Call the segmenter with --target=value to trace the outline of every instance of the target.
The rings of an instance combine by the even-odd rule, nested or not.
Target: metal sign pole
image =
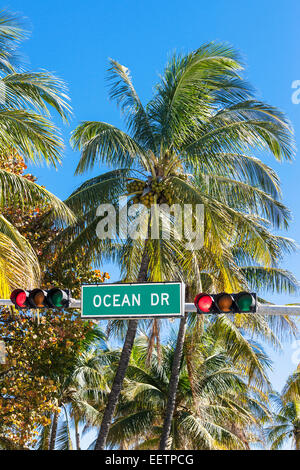
[[[300,305],[279,305],[261,304],[257,304],[257,313],[263,315],[289,315],[300,316]],[[81,299],[71,299],[69,308],[81,309]],[[196,312],[196,306],[192,303],[185,303],[185,312]],[[0,306],[13,306],[13,303],[8,299],[0,299]]]
[[[257,313],[261,315],[291,315],[300,316],[300,305],[294,305],[296,306],[288,305],[279,305],[261,304],[257,304],[256,314]],[[185,303],[185,311],[188,312],[196,312],[196,308],[194,304],[192,303]]]

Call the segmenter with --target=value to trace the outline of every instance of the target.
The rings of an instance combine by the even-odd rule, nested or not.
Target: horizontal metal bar
[[[296,306],[288,305],[276,305],[262,304],[258,304],[257,307],[257,313],[261,314],[262,315],[293,315],[300,316],[300,305],[294,305]],[[185,311],[188,312],[196,312],[196,308],[194,304],[192,303],[185,303]]]
[[[82,309],[81,308],[81,299],[75,300],[77,299],[71,299],[70,304],[70,308]]]
[[[300,305],[294,305],[296,306],[288,305],[277,305],[261,304],[257,304],[257,313],[264,315],[291,315],[300,316]],[[81,299],[70,299],[70,308],[74,308],[79,309],[81,308]],[[192,303],[185,303],[185,312],[196,312],[196,306]],[[11,306],[14,304],[8,299],[0,299],[0,305],[7,306]],[[127,318],[132,318],[131,316]]]
[[[6,306],[10,306],[13,305],[12,301],[8,299],[0,299],[0,305]]]
[[[71,299],[70,302],[70,308],[76,308],[80,309],[81,305],[81,301],[77,299]],[[13,304],[11,300],[9,299],[0,299],[0,307],[1,305],[6,306],[13,306]]]

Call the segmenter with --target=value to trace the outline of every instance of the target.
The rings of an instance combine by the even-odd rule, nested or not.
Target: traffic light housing
[[[256,293],[243,292],[230,294],[223,292],[218,294],[213,294],[201,293],[196,296],[194,300],[195,305],[198,313],[203,314],[203,313],[210,314],[235,313],[256,313],[257,301]]]
[[[38,288],[32,290],[16,289],[11,293],[10,299],[17,309],[23,309],[54,308],[68,308],[70,303],[70,294],[69,290],[57,288],[53,288],[49,290],[45,290]]]

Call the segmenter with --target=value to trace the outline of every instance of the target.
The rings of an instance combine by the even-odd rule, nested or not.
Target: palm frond
[[[299,283],[291,272],[283,269],[272,267],[269,268],[256,266],[243,266],[239,268],[244,274],[251,289],[258,290],[261,292],[285,292],[289,294],[294,294],[298,291],[299,287]]]
[[[81,151],[81,157],[75,173],[79,174],[94,167],[97,162],[105,162],[110,165],[114,166],[119,165],[122,167],[130,167],[138,162],[138,157],[144,155],[144,149],[132,138],[124,132],[114,126],[104,122],[86,121],[78,126],[72,134],[71,141],[73,148]]]
[[[20,109],[5,109],[0,109],[0,148],[2,152],[6,151],[8,147],[15,148],[18,153],[23,156],[26,161],[41,162],[45,161],[49,164],[56,166],[60,161],[60,153],[63,148],[63,144],[56,127],[49,120],[42,116],[31,111]]]
[[[7,75],[0,80],[0,87],[5,97],[5,106],[16,109],[24,108],[28,107],[35,111],[44,113],[48,117],[50,114],[47,105],[56,110],[63,120],[67,121],[71,112],[71,108],[69,103],[70,99],[67,95],[67,91],[66,84],[60,79],[46,71],[41,72],[13,73]]]
[[[147,147],[155,151],[155,145],[152,126],[149,121],[149,117],[141,102],[139,97],[133,85],[128,68],[127,68],[116,61],[110,58],[109,81],[111,85],[110,92],[110,98],[116,101],[125,115],[128,130],[132,132],[134,139],[142,145]]]

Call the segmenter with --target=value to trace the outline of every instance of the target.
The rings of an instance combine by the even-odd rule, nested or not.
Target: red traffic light
[[[28,298],[29,294],[28,291],[21,289],[15,289],[11,294],[10,299],[17,308],[28,308]]]
[[[195,297],[194,302],[195,306],[201,311],[199,312],[208,313],[209,313],[213,303],[213,299],[211,295],[205,294],[200,294]]]

